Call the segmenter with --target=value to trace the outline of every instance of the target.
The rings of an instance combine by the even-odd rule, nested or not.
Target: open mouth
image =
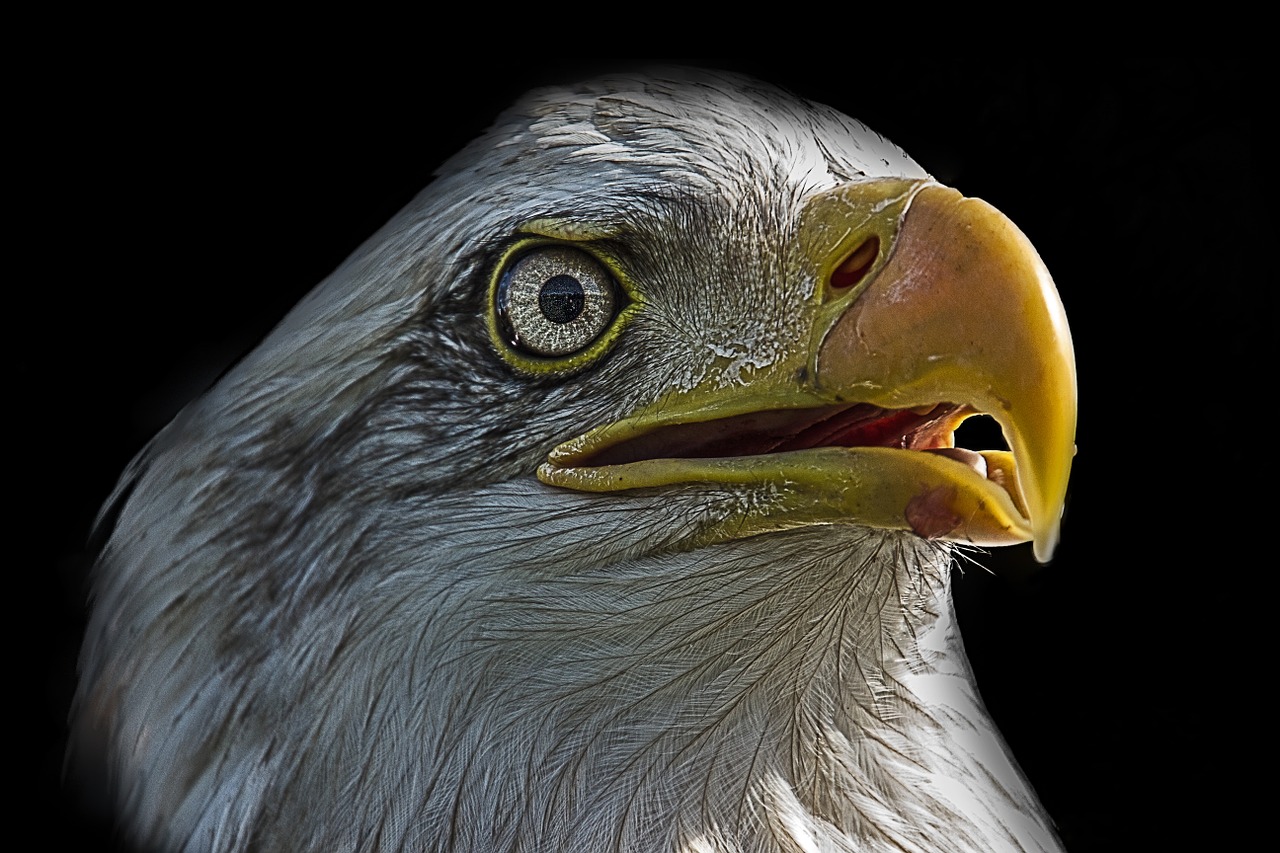
[[[1029,514],[1018,485],[1013,457],[1008,450],[978,450],[955,446],[955,430],[967,419],[979,413],[970,406],[946,403],[903,409],[888,409],[866,403],[849,403],[813,407],[767,409],[716,418],[651,426],[637,434],[587,434],[558,447],[539,472],[544,482],[589,491],[611,491],[694,481],[735,482],[802,480],[819,467],[832,476],[832,483],[841,483],[842,469],[877,460],[876,465],[916,466],[931,483],[941,470],[947,481],[970,483],[970,490],[988,495],[1001,494],[1024,521]]]
[[[888,447],[913,450],[951,449],[954,428],[964,416],[961,407],[945,404],[913,410],[888,410],[869,404],[858,403],[801,409],[783,409],[746,413],[708,421],[664,425],[636,437],[603,448],[578,461],[578,465],[593,466],[625,464],[646,459],[741,457],[825,447]]]

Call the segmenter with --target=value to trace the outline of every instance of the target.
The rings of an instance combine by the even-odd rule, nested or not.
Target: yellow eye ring
[[[570,372],[594,361],[611,346],[636,304],[613,260],[574,244],[544,239],[523,240],[505,253],[491,279],[488,319],[491,338],[500,355],[514,366],[528,373]]]

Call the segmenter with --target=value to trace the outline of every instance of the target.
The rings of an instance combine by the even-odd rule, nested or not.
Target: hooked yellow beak
[[[913,531],[925,537],[995,546],[1032,540],[1037,560],[1047,561],[1055,548],[1074,450],[1077,381],[1070,335],[1061,300],[1039,255],[1018,228],[991,205],[930,182],[884,180],[854,182],[813,197],[806,206],[799,231],[802,249],[820,282],[812,300],[809,344],[753,379],[746,388],[702,388],[658,401],[618,422],[600,426],[557,447],[538,473],[547,484],[598,492],[698,482],[729,484],[771,483],[782,498],[731,526],[735,536],[806,524],[851,522]],[[1000,425],[1011,450],[970,452],[953,448],[953,430],[974,414],[990,414]],[[839,440],[825,447],[796,438],[813,432],[817,423]],[[755,452],[764,428],[783,435],[769,452]],[[748,450],[733,452],[735,439]]]

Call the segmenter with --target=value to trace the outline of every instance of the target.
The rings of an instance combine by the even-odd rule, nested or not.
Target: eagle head
[[[432,184],[316,287],[253,352],[175,418],[129,466],[103,519],[111,529],[96,570],[74,719],[79,750],[107,768],[122,826],[135,843],[159,850],[714,851],[1057,849],[1053,827],[982,707],[954,624],[949,587],[955,548],[1031,541],[1042,562],[1055,546],[1073,451],[1076,379],[1067,322],[1049,274],[1025,236],[993,207],[937,183],[904,152],[857,121],[754,80],[706,70],[617,75],[530,93],[438,171]],[[955,448],[955,428],[975,414],[998,421],[1008,449]]]

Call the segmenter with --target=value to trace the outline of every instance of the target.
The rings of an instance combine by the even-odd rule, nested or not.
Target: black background
[[[1036,570],[1027,546],[991,554],[994,576],[970,569],[956,587],[961,623],[985,700],[1073,851],[1127,849],[1136,839],[1226,842],[1245,805],[1245,764],[1261,760],[1265,715],[1250,703],[1259,653],[1246,629],[1263,618],[1258,578],[1271,571],[1250,537],[1266,538],[1265,512],[1251,511],[1246,484],[1265,473],[1252,438],[1275,363],[1259,355],[1275,304],[1271,282],[1251,260],[1262,234],[1257,201],[1266,182],[1256,164],[1254,64],[1193,53],[1160,57],[933,52],[870,61],[834,51],[824,59],[677,59],[755,74],[857,117],[899,144],[942,181],[997,205],[1027,232],[1056,278],[1076,339],[1080,392],[1079,448],[1060,549],[1049,567]],[[40,543],[21,571],[36,601],[39,627],[25,630],[16,659],[32,666],[21,700],[34,714],[35,789],[56,849],[110,849],[107,822],[60,785],[63,729],[83,615],[86,544],[93,516],[128,460],[184,404],[271,329],[288,308],[429,181],[433,169],[525,88],[640,62],[506,61],[332,55],[289,63],[260,54],[175,49],[116,55],[82,66],[75,83],[33,100],[20,167],[37,188],[15,253],[31,266],[20,285],[35,297],[33,316],[12,315],[19,394],[13,450],[19,472],[33,474],[14,535]]]

